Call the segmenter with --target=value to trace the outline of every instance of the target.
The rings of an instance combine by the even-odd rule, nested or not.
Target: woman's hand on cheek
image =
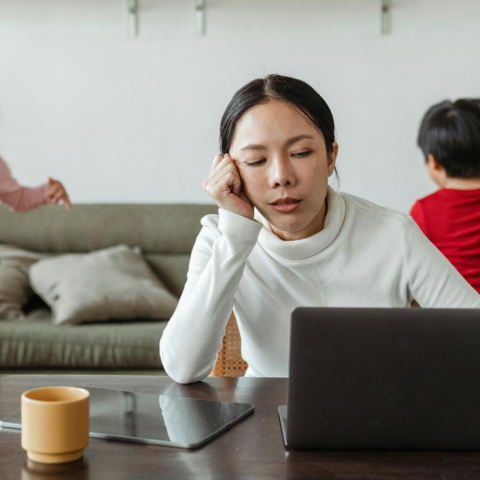
[[[254,216],[254,209],[252,204],[248,199],[243,190],[242,185],[241,178],[235,163],[228,153],[224,156],[218,154],[214,159],[209,177],[205,181],[203,185],[204,189],[213,199],[220,208],[253,220]]]

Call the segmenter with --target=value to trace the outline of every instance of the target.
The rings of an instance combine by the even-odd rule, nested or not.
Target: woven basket
[[[248,367],[248,365],[241,356],[241,340],[235,316],[232,311],[232,313],[226,327],[225,335],[222,341],[222,348],[219,353],[215,366],[210,376],[225,377],[240,377],[244,375]]]

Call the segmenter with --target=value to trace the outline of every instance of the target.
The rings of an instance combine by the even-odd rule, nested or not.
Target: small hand
[[[242,187],[242,181],[234,160],[233,160],[228,153],[223,156],[218,154],[214,159],[209,177],[205,181],[203,185],[204,189],[213,199],[220,208],[245,217],[252,220],[254,219],[254,207],[245,194]]]
[[[71,203],[68,195],[62,183],[49,177],[47,191],[47,199],[48,203],[53,204],[58,204],[60,200],[64,205],[66,210],[71,209]]]

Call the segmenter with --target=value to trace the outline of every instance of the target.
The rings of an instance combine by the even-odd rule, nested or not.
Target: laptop
[[[455,450],[480,449],[480,310],[468,309],[372,308],[297,308],[292,314],[288,406],[279,406],[279,414],[285,445],[292,449],[366,449]]]

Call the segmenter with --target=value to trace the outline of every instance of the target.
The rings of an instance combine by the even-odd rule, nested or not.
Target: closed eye
[[[249,166],[259,166],[263,164],[266,160],[264,159],[253,162],[244,162]]]
[[[293,154],[292,155],[293,157],[298,158],[302,158],[306,157],[312,153],[312,151],[310,150],[306,151]]]

